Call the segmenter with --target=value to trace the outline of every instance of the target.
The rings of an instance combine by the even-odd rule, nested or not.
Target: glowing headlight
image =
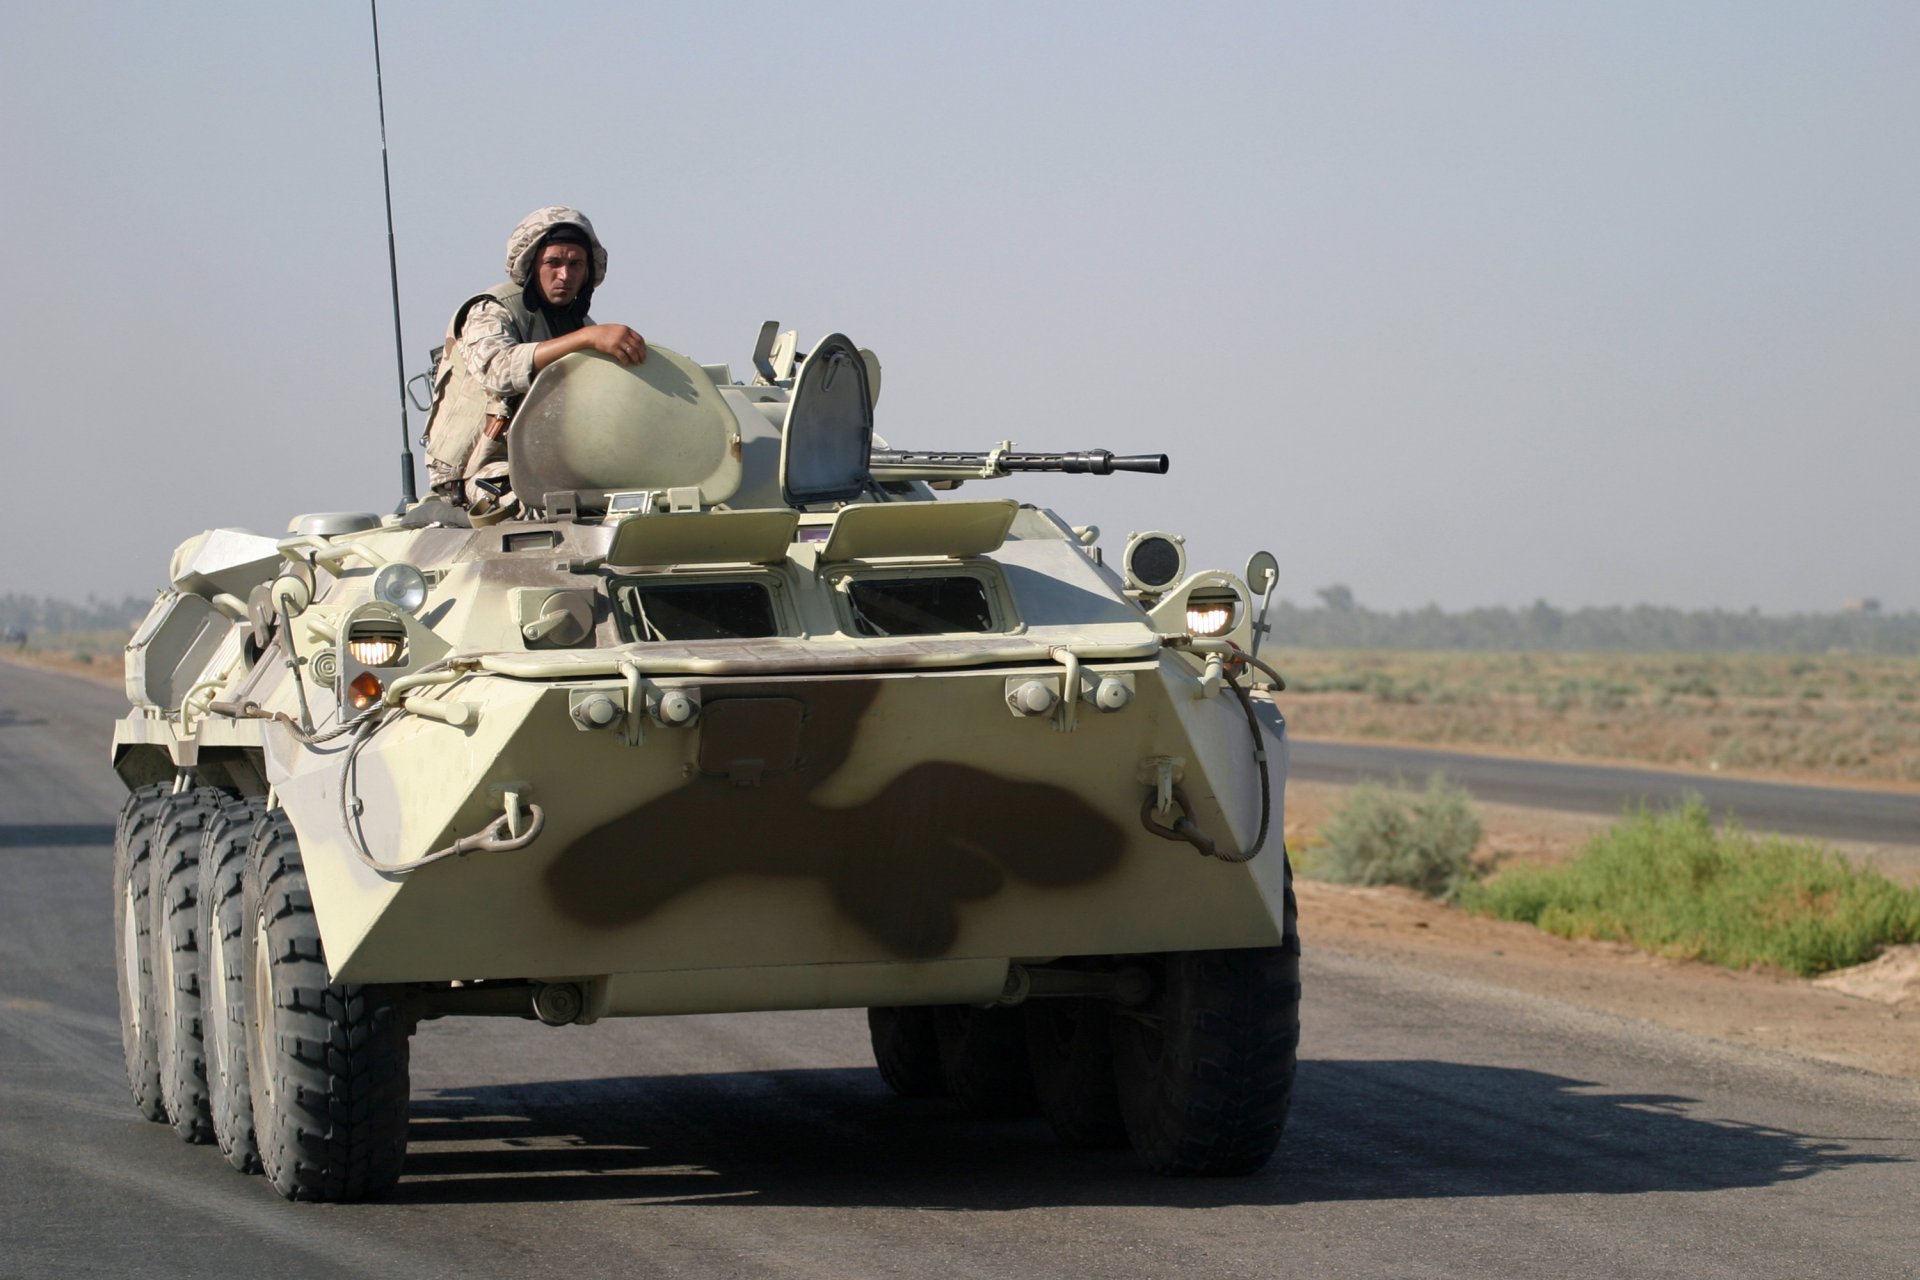
[[[426,601],[427,583],[423,572],[414,565],[400,561],[385,564],[376,574],[373,583],[373,593],[375,598],[410,614],[417,613]]]
[[[363,666],[378,667],[393,665],[401,655],[402,643],[400,637],[389,635],[371,635],[349,639],[347,652],[353,661]]]
[[[349,685],[347,692],[347,699],[351,707],[357,711],[364,710],[378,702],[382,698],[384,691],[381,681],[370,672],[362,672]]]
[[[1186,622],[1188,630],[1194,635],[1211,637],[1220,635],[1230,629],[1233,621],[1234,610],[1231,604],[1191,603],[1186,607]]]

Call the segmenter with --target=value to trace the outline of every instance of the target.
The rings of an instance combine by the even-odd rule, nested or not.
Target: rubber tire
[[[403,1169],[408,1123],[408,1025],[398,987],[330,982],[297,838],[284,813],[273,810],[254,827],[245,873],[245,986],[250,1093],[262,1172],[290,1200],[341,1202],[375,1199],[393,1188]]]
[[[162,1123],[166,1119],[161,1100],[153,979],[151,842],[171,794],[170,784],[158,783],[135,789],[123,804],[116,827],[113,880],[113,926],[116,980],[124,1065],[135,1108],[147,1119]]]
[[[198,788],[175,797],[151,844],[157,1057],[163,1111],[177,1134],[188,1143],[203,1144],[213,1140],[202,1047],[201,1008],[202,983],[198,902],[200,849],[207,825],[227,797],[216,788]]]
[[[1049,998],[1029,1001],[1022,1007],[1030,1067],[1040,1110],[1059,1141],[1072,1149],[1107,1149],[1127,1146],[1128,1138],[1114,1073],[1111,1005],[1101,1000]]]
[[[1245,1175],[1264,1167],[1279,1143],[1290,1103],[1299,1036],[1300,950],[1289,874],[1282,945],[1278,947],[1174,953],[1161,957],[1155,998],[1135,1016],[1121,1010],[1113,1019],[1115,1073],[1128,1135],[1136,1154],[1153,1173],[1169,1176]]]
[[[909,1098],[940,1098],[948,1094],[942,1067],[933,1006],[869,1007],[867,1014],[870,1039],[876,1064],[883,1079],[896,1095]]]
[[[1038,1113],[1039,1105],[1029,1064],[1023,1018],[1019,1009],[950,1005],[936,1007],[935,1028],[946,1091],[969,1112],[982,1117],[1030,1116]]]
[[[201,954],[202,1035],[205,1076],[213,1137],[230,1165],[243,1174],[260,1172],[254,1134],[246,1048],[245,1004],[244,873],[251,834],[265,808],[259,799],[226,803],[208,822],[198,860],[197,904],[199,937],[205,941]]]

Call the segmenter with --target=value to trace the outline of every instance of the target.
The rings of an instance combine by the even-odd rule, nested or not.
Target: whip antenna
[[[379,110],[383,180],[385,196],[388,246],[396,357],[402,424],[401,476],[403,504],[413,504],[417,498],[408,413],[394,234],[391,201],[391,186],[384,114],[384,102],[378,36],[377,0],[370,0],[376,73],[376,91]]]

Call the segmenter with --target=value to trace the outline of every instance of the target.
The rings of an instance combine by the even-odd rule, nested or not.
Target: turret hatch
[[[843,335],[835,333],[818,343],[799,373],[785,421],[780,464],[782,495],[788,506],[797,507],[853,500],[866,491],[871,482],[869,463],[873,425],[873,400],[869,390],[867,365],[858,349]]]

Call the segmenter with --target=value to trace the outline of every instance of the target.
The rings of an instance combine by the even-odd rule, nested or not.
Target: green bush
[[[1482,837],[1482,827],[1468,793],[1435,774],[1423,791],[1369,783],[1357,786],[1326,827],[1323,844],[1307,852],[1301,874],[1339,883],[1362,885],[1402,885],[1433,897],[1452,898],[1474,877],[1472,856]]]
[[[1906,889],[1814,842],[1755,837],[1734,825],[1716,831],[1707,808],[1696,796],[1676,811],[1638,811],[1590,842],[1572,862],[1556,867],[1522,867],[1466,890],[1462,904],[1477,912],[1529,923],[1564,937],[1617,940],[1657,953],[1735,968],[1767,967],[1807,976],[1868,961],[1886,945],[1920,940],[1920,889]]]

